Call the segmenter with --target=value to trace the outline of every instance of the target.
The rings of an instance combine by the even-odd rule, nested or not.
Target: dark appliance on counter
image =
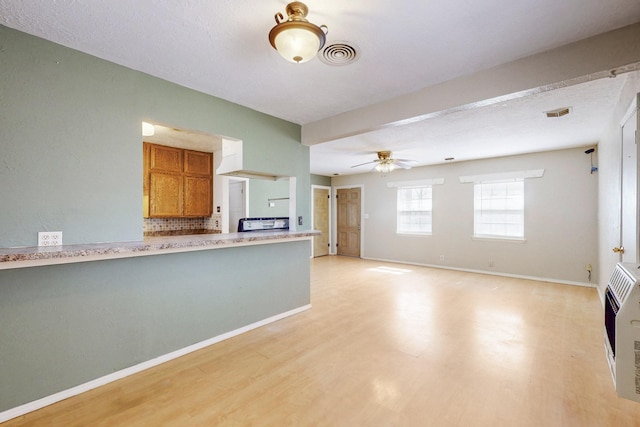
[[[289,217],[267,217],[265,218],[243,218],[239,220],[238,227],[238,232],[258,231],[279,230],[289,230]]]

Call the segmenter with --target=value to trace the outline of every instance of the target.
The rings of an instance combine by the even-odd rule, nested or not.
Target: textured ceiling
[[[392,150],[394,157],[415,160],[417,165],[430,165],[444,163],[446,158],[452,157],[457,161],[462,161],[567,148],[596,145],[610,116],[626,77],[622,76],[614,79],[601,79],[516,99],[443,115],[403,126],[386,128],[382,130],[311,146],[312,169],[323,175],[360,173],[371,171],[371,166],[350,168],[355,165],[375,159],[377,150]],[[570,114],[557,118],[549,118],[543,113],[559,107],[570,107]]]
[[[640,21],[640,0],[525,0],[521,1],[489,0],[482,1],[450,0],[445,2],[369,0],[339,0],[307,1],[310,22],[329,26],[327,42],[346,41],[359,46],[359,60],[349,66],[330,66],[316,59],[304,64],[292,64],[285,61],[271,48],[267,38],[276,12],[283,12],[288,1],[278,0],[192,0],[172,1],[150,0],[0,0],[0,24],[5,25],[232,102],[302,125],[393,98],[445,81],[525,57]],[[434,139],[448,132],[434,129],[420,139],[424,126],[381,133],[322,144],[326,150],[333,146],[350,163],[360,163],[357,152],[377,150],[386,141],[403,140],[407,151],[411,141]],[[492,119],[483,142],[487,153],[507,153],[505,141],[492,149],[490,130],[500,131],[510,116],[498,107],[491,110],[503,116]],[[315,156],[324,152],[313,146],[312,151],[312,171],[318,173],[348,172],[321,169]],[[458,136],[459,152],[450,154],[460,158],[477,156],[472,146],[467,156],[462,152],[463,136]],[[593,140],[595,134],[588,134],[581,143]],[[438,126],[445,125],[450,117],[438,121]]]

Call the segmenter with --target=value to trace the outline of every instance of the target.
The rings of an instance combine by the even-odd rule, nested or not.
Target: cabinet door
[[[185,186],[184,193],[184,216],[197,217],[207,217],[212,215],[212,192],[211,179],[208,177],[202,177],[184,176],[184,182]]]
[[[150,217],[177,217],[182,216],[183,209],[183,177],[180,175],[157,172],[151,172],[150,177]]]
[[[182,173],[183,161],[183,150],[178,148],[155,145],[151,145],[150,151],[151,157],[149,166],[151,171],[161,171],[178,173]]]
[[[199,152],[195,151],[185,150],[184,153],[185,158],[184,165],[184,173],[191,175],[198,175],[207,176],[211,175],[212,167],[212,153]]]

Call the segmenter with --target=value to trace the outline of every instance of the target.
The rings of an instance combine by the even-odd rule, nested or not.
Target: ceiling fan
[[[392,158],[392,151],[377,151],[378,159],[368,162],[352,166],[350,167],[353,168],[363,166],[369,164],[376,164],[373,169],[379,172],[386,173],[390,172],[398,168],[409,169],[413,166],[409,164],[415,162],[414,160],[402,159],[398,159]]]

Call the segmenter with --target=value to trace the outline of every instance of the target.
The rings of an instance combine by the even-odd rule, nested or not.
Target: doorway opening
[[[321,235],[313,237],[312,257],[317,257],[329,255],[331,244],[330,234],[331,227],[330,223],[331,213],[331,187],[314,185],[312,187],[312,221],[313,229],[321,231]]]
[[[233,233],[238,231],[238,224],[240,219],[248,216],[247,211],[248,213],[248,180],[241,178],[229,178],[228,208],[229,216],[229,232]]]

